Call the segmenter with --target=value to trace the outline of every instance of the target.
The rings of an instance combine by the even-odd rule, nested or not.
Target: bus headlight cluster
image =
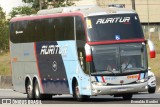
[[[146,78],[138,80],[135,82],[139,83],[143,83],[147,81],[148,79],[149,78]]]
[[[100,82],[92,82],[93,85],[100,86],[106,86],[107,84],[108,83]]]

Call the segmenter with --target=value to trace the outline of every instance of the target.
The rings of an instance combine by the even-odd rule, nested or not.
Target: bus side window
[[[74,18],[72,17],[66,17],[65,19],[64,17],[65,23],[65,35],[64,36],[65,40],[74,40]]]
[[[42,36],[43,40],[48,41],[55,41],[55,25],[54,24],[55,20],[53,19],[43,19],[41,22],[41,28],[43,29],[41,29],[43,32],[42,31],[43,37]]]
[[[85,41],[86,38],[85,33],[84,27],[81,17],[78,17],[77,15],[76,20],[76,39],[79,40]]]
[[[34,25],[34,27],[32,31],[32,36],[34,37],[34,41],[43,41],[44,40],[43,37],[44,39],[43,28],[42,22],[43,23],[41,19],[38,20],[35,20],[34,23],[33,27]]]
[[[54,41],[55,39],[55,27],[54,22],[55,22],[53,18],[50,19],[46,20],[48,19],[44,19],[47,21],[45,25],[45,35],[44,33],[45,37],[47,37],[46,40],[49,41]]]
[[[35,33],[36,33],[35,26],[35,21],[33,20],[28,22],[26,32],[28,33],[25,33],[24,41],[25,40],[24,42],[32,42],[36,40]]]
[[[55,37],[55,41],[64,40],[64,31],[65,33],[64,19],[62,18],[56,18],[55,21],[55,35],[54,39]]]
[[[28,21],[16,21],[18,22],[13,22],[11,25],[12,29],[10,30],[12,30],[11,33],[11,41],[14,43],[20,43],[27,42],[31,42],[32,34],[31,36],[31,32],[30,34],[29,31],[28,27],[32,28],[32,26],[30,22],[28,25]]]
[[[17,26],[16,28],[17,23],[15,22],[14,22],[10,24],[10,30],[11,40],[13,43],[17,43],[17,39],[16,32]]]

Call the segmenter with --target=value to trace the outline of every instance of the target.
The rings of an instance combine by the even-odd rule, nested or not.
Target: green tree
[[[36,10],[28,6],[21,6],[17,7],[13,8],[13,9],[10,13],[11,18],[12,17],[15,17],[17,15],[23,15],[21,14],[29,15],[37,13],[36,12]]]
[[[54,0],[53,5],[53,7],[63,7],[70,6],[74,5],[74,3],[68,0]]]
[[[21,1],[25,3],[29,3],[33,6],[31,7],[34,8],[37,12],[39,9],[39,1],[41,0],[23,0]],[[40,1],[44,1],[46,0],[42,0]]]
[[[7,20],[6,21],[5,13],[4,13],[2,8],[0,6],[0,53],[3,51],[7,51],[9,48],[8,49],[9,45],[8,39],[9,37],[9,32],[8,27],[9,29],[9,24]]]
[[[49,6],[47,5],[52,5],[54,7],[64,7],[74,5],[74,3],[70,0],[22,0],[22,2],[28,3],[32,4],[32,8],[36,9],[37,11],[41,9],[45,9]]]

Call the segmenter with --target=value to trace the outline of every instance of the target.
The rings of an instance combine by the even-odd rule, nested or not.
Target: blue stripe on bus
[[[96,82],[99,82],[97,76],[95,76]]]
[[[140,79],[144,79],[145,75],[146,74],[142,73],[140,75]]]
[[[67,47],[66,54],[61,56],[63,57],[62,58],[65,68],[68,80],[69,87],[70,93],[71,94],[73,94],[72,85],[72,81],[74,77],[76,78],[80,89],[79,92],[80,90],[80,94],[85,95],[91,95],[91,90],[88,90],[92,88],[88,88],[88,86],[92,86],[90,84],[90,79],[89,75],[86,75],[81,67],[80,63],[79,62],[77,53],[79,52],[77,52],[76,41],[74,40],[69,40],[67,41],[59,41],[57,42],[59,46],[65,46]]]
[[[97,76],[98,80],[98,82],[102,82],[102,77],[101,76]]]

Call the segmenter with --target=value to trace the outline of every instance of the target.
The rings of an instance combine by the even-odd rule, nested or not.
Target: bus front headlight
[[[138,80],[135,82],[139,83],[143,83],[147,81],[148,79],[149,78],[146,78]]]

